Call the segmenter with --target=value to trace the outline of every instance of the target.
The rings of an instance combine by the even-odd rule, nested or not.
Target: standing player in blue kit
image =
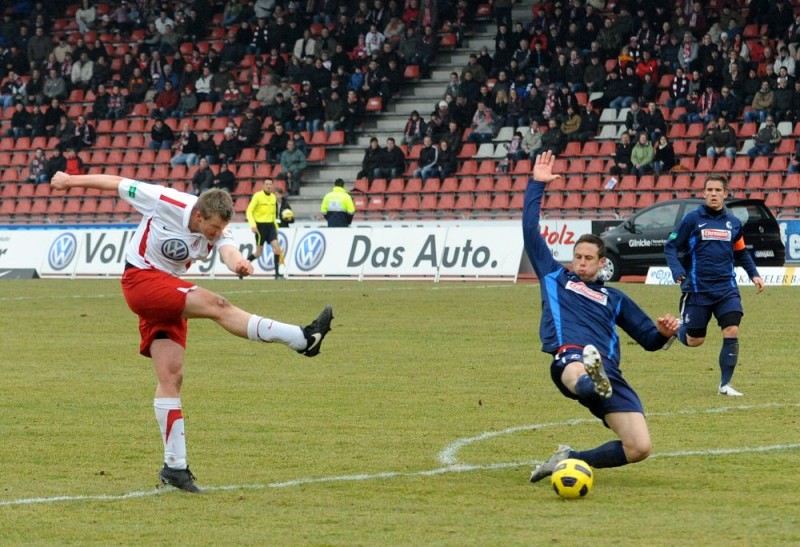
[[[616,329],[617,325],[649,352],[661,349],[678,330],[679,320],[668,314],[653,322],[637,304],[620,290],[605,286],[599,275],[605,264],[605,245],[599,237],[589,234],[580,237],[574,248],[571,272],[555,260],[540,233],[539,222],[542,198],[546,184],[561,176],[551,172],[556,157],[549,151],[538,156],[526,191],[523,215],[523,227],[525,248],[540,281],[542,304],[540,331],[543,351],[553,356],[550,372],[553,381],[564,396],[578,401],[618,435],[619,439],[586,451],[576,451],[562,444],[550,459],[533,470],[530,480],[535,483],[552,474],[557,462],[567,458],[577,458],[596,468],[616,467],[644,460],[649,456],[652,444],[642,405],[636,393],[624,379],[620,370],[620,342]]]
[[[678,340],[685,345],[695,347],[703,344],[707,333],[707,326],[713,313],[722,331],[723,341],[719,357],[721,376],[718,393],[725,396],[742,396],[743,394],[730,385],[738,359],[739,348],[738,335],[743,309],[734,269],[735,262],[739,262],[761,294],[765,285],[745,244],[742,223],[725,206],[725,200],[728,196],[727,179],[724,175],[712,174],[707,177],[704,184],[704,204],[685,215],[665,244],[665,255],[674,281],[681,284],[680,312],[682,324],[678,332]]]

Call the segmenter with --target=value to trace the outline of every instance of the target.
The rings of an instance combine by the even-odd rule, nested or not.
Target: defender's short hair
[[[197,202],[196,206],[201,215],[204,219],[208,219],[215,215],[225,222],[230,222],[233,216],[234,210],[234,205],[231,196],[227,191],[220,189],[211,189],[201,194]]]
[[[598,257],[602,258],[606,257],[606,247],[604,241],[599,236],[592,234],[582,234],[579,238],[575,244],[575,248],[576,246],[582,243],[588,243],[597,246],[598,250]]]

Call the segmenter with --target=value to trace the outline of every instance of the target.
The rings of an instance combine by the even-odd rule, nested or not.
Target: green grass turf
[[[614,437],[576,403],[562,397],[549,380],[549,357],[538,350],[539,289],[530,285],[322,282],[200,282],[244,308],[283,321],[305,324],[327,303],[334,305],[334,328],[318,358],[306,359],[278,345],[268,346],[234,338],[209,321],[191,321],[183,397],[190,463],[201,485],[212,488],[200,497],[172,491],[120,500],[116,496],[153,493],[163,451],[152,409],[154,378],[149,360],[139,356],[137,323],[114,280],[0,281],[2,340],[0,347],[0,544],[268,544],[705,545],[775,545],[800,543],[797,466],[800,444],[796,346],[797,289],[771,287],[759,296],[752,287],[743,289],[746,315],[742,326],[740,363],[733,384],[747,395],[741,399],[717,397],[719,332],[712,327],[706,345],[691,350],[677,344],[668,352],[645,353],[623,334],[623,370],[647,408],[655,450],[653,459],[620,469],[597,470],[594,489],[587,499],[569,502],[558,499],[547,484],[529,485],[530,464],[548,457],[560,441],[585,449]],[[676,311],[678,287],[623,286],[651,315]],[[457,463],[477,467],[445,468],[439,454],[455,441],[495,432],[450,452]]]

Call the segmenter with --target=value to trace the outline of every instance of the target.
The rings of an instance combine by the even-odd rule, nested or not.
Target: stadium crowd
[[[384,111],[400,90],[407,66],[417,66],[425,78],[436,58],[440,34],[451,34],[458,44],[482,4],[473,0],[359,0],[346,2],[259,0],[115,0],[105,3],[18,0],[5,9],[0,27],[0,94],[6,139],[45,137],[43,150],[31,150],[29,180],[44,181],[67,159],[95,146],[98,122],[145,116],[155,119],[146,147],[172,152],[169,164],[195,168],[204,157],[209,166],[232,165],[247,148],[261,148],[294,194],[301,187],[309,146],[304,134],[344,132],[346,143],[354,143],[368,103]],[[496,168],[501,172],[546,150],[562,155],[571,143],[595,141],[604,125],[599,113],[612,108],[624,113],[625,130],[615,135],[614,167],[623,174],[667,173],[685,156],[731,157],[741,151],[743,137],[754,141],[746,152],[751,157],[774,154],[788,133],[780,126],[800,122],[800,86],[794,69],[800,53],[800,13],[787,0],[623,1],[581,0],[536,2],[527,20],[511,20],[511,2],[496,0],[491,7],[496,29],[494,45],[472,53],[465,66],[453,70],[439,100],[427,111],[412,113],[403,133],[367,149],[360,174],[367,178],[400,176],[443,177],[459,173],[463,146],[493,142],[505,127],[508,155]],[[704,125],[691,149],[675,152],[669,130],[678,124]],[[195,131],[195,119],[217,116],[226,123]],[[735,133],[744,123],[764,123],[750,136]],[[83,172],[82,161],[68,161],[71,173]]]

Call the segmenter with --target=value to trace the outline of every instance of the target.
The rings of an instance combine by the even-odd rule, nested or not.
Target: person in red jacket
[[[174,116],[180,100],[180,95],[174,88],[172,82],[166,81],[164,85],[164,89],[156,96],[155,107],[152,112],[152,116],[155,118],[166,118]]]
[[[85,170],[81,158],[77,154],[75,148],[69,148],[66,152],[65,156],[66,158],[66,167],[65,172],[70,175],[80,175],[85,174]]]

